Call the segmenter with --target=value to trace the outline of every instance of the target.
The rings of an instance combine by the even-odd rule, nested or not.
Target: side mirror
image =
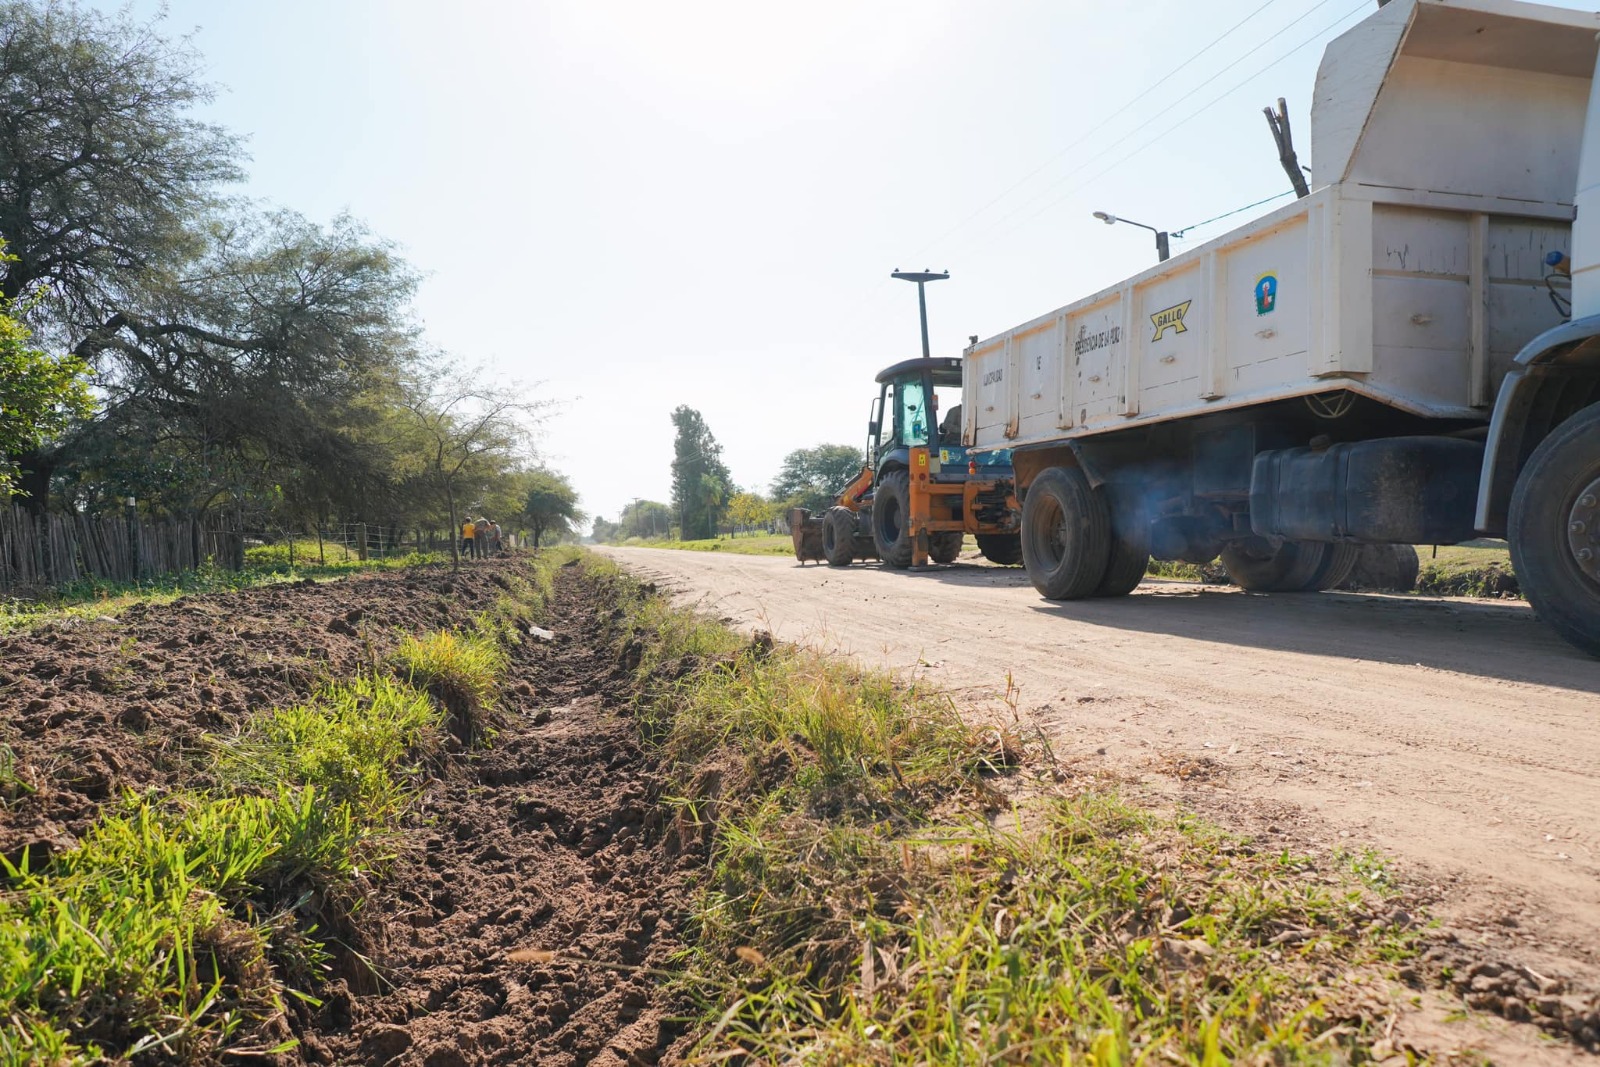
[[[874,420],[869,422],[868,428],[869,436],[876,437],[880,434],[880,423]]]

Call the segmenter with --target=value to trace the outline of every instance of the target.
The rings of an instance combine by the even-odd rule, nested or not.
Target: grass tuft
[[[421,691],[393,680],[381,678],[358,678],[330,686],[311,701],[262,716],[249,724],[237,739],[219,748],[219,767],[224,779],[266,790],[285,782],[313,786],[330,803],[352,805],[382,822],[397,816],[410,801],[415,787],[406,780],[415,775],[419,753],[435,749],[443,717],[438,707]]]
[[[497,722],[497,705],[501,679],[507,660],[505,650],[495,636],[479,633],[463,634],[442,631],[420,638],[409,636],[403,638],[394,656],[398,670],[408,684],[431,695],[445,711],[449,728],[463,744],[476,744],[492,736]]]

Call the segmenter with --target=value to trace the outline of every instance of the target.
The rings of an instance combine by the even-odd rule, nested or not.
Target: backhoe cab
[[[1002,451],[971,457],[962,443],[961,359],[925,358],[897,363],[876,375],[879,390],[868,421],[867,463],[822,517],[797,508],[789,516],[796,557],[843,567],[858,559],[878,558],[897,569],[951,563],[958,557],[965,534],[975,534],[980,551],[994,563],[1019,564],[1021,556],[1009,453]]]

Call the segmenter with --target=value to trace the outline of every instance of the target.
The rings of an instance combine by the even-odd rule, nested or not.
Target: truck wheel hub
[[[1569,547],[1581,570],[1591,579],[1600,582],[1600,477],[1578,494],[1570,512],[1567,525]]]

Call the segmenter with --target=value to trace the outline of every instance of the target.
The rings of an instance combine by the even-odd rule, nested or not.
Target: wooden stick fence
[[[239,558],[238,533],[188,520],[147,521],[114,514],[89,516],[48,514],[39,517],[13,507],[0,509],[0,592],[21,588],[56,586],[87,578],[128,581],[191,570],[211,560],[226,565]]]

